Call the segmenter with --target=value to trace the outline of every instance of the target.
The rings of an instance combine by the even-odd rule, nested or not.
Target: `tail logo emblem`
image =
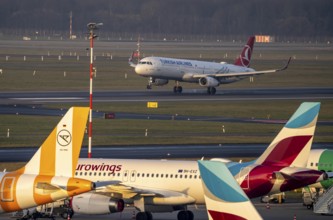
[[[244,52],[245,53],[241,55],[242,57],[241,56],[241,61],[243,65],[244,66],[248,66],[250,62],[251,50],[250,46],[247,45],[245,46],[246,48]]]
[[[62,130],[58,133],[57,138],[57,140],[58,144],[64,147],[69,145],[71,143],[72,139],[70,132],[67,130]]]

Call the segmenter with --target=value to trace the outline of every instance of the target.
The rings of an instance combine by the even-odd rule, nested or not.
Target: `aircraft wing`
[[[95,182],[96,189],[97,188],[102,188],[106,186],[112,185],[116,185],[122,182],[120,181],[98,181],[100,182]]]
[[[115,185],[109,185],[105,187],[96,190],[95,193],[107,195],[118,194],[122,194],[123,198],[126,199],[133,199],[133,197],[151,197],[155,204],[157,204],[170,205],[168,204],[174,205],[193,204],[195,201],[195,199],[185,194],[185,193],[167,190],[164,190],[152,188],[140,188],[129,186],[122,184],[119,184]]]
[[[193,75],[193,78],[200,78],[209,76],[212,77],[216,78],[229,77],[233,77],[250,76],[259,75],[267,73],[273,73],[277,72],[282,71],[288,68],[289,64],[291,60],[291,56],[283,68],[277,69],[266,70],[258,71],[247,72],[229,73],[222,73],[204,74],[197,74]]]

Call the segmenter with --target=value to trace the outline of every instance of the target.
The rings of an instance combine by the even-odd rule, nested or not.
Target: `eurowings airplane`
[[[250,200],[241,188],[232,175],[229,170],[224,163],[219,162],[215,161],[198,161],[198,165],[202,181],[203,188],[205,201],[209,220],[261,220],[263,219],[257,211]]]
[[[221,84],[226,84],[236,82],[247,77],[269,73],[273,73],[287,69],[290,59],[284,67],[280,69],[276,69],[257,71],[249,67],[255,39],[255,37],[251,36],[233,65],[223,62],[220,63],[194,60],[178,59],[163,57],[146,57],[142,59],[136,64],[133,61],[135,57],[139,59],[140,51],[134,51],[129,61],[130,66],[134,67],[137,74],[141,76],[149,78],[148,82],[147,89],[151,89],[152,85],[159,86],[165,85],[171,80],[176,80],[176,86],[174,86],[174,93],[182,93],[182,87],[178,85],[178,82],[198,83],[199,85],[207,88],[207,93],[214,95],[216,92],[216,88]]]
[[[152,212],[169,212],[181,210],[178,214],[178,220],[193,220],[193,213],[186,208],[188,204],[204,204],[204,195],[197,161],[180,161],[125,159],[80,159],[76,171],[76,177],[84,178],[94,181],[119,181],[119,184],[111,184],[97,191],[83,194],[72,199],[72,208],[76,213],[87,214],[104,214],[117,212],[124,202],[132,205],[140,211],[136,216],[136,220],[152,220]],[[287,191],[321,181],[327,178],[327,173],[305,168],[309,155],[321,103],[303,103],[289,120],[277,136],[265,151],[257,160],[246,163],[226,163],[232,174],[248,196],[252,198],[283,191]]]
[[[66,114],[55,128],[29,162],[22,168],[13,172],[4,172],[0,173],[0,213],[16,211],[33,207],[87,192],[94,189],[94,183],[86,179],[74,178],[74,175],[81,147],[88,114],[89,108],[72,107]]]

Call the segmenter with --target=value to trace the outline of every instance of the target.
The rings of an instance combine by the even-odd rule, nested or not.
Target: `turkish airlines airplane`
[[[74,173],[76,168],[88,115],[89,108],[72,107],[61,120],[29,162],[22,168],[13,172],[0,172],[0,213],[11,212],[29,208],[48,203],[87,192],[95,188],[94,183],[88,180],[79,178],[74,178]]]
[[[187,205],[194,204],[204,204],[205,202],[200,173],[197,161],[181,161],[125,159],[80,159],[74,176],[81,178],[85,178],[95,182],[118,181],[118,184],[111,184],[105,187],[99,188],[94,192],[87,193],[73,197],[71,203],[74,213],[89,214],[106,214],[121,211],[124,203],[132,205],[139,210],[136,216],[136,220],[152,220],[152,212],[170,212],[180,210],[178,214],[178,220],[193,220],[193,213],[187,209]],[[244,163],[235,163],[216,159],[220,162],[226,162],[228,168],[249,198],[253,198],[284,191],[288,191],[327,179],[327,174],[323,172],[305,168],[309,156],[320,107],[320,103],[303,103],[293,115],[262,155],[255,161]]]
[[[263,219],[257,211],[250,200],[241,188],[230,172],[226,165],[222,163],[214,161],[198,161],[198,165],[202,181],[203,188],[206,207],[209,220],[261,220]]]
[[[216,93],[216,88],[221,84],[226,84],[236,82],[247,77],[269,73],[273,73],[287,69],[291,58],[290,58],[285,66],[280,69],[276,69],[257,71],[249,67],[255,39],[255,37],[251,36],[233,65],[223,62],[220,63],[194,60],[178,59],[163,57],[146,57],[140,60],[140,51],[138,50],[134,51],[129,61],[130,66],[134,67],[137,74],[141,76],[149,78],[147,89],[151,89],[152,85],[159,86],[165,85],[171,80],[176,80],[176,86],[174,86],[174,93],[182,93],[182,87],[177,83],[180,82],[199,83],[199,85],[207,88],[207,93],[213,95]],[[136,58],[140,61],[136,64],[132,61]]]

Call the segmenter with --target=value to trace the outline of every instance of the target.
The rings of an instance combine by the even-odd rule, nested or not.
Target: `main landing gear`
[[[182,93],[182,87],[180,86],[174,86],[173,90],[175,94],[176,93]]]
[[[216,93],[216,88],[214,87],[207,87],[207,93],[210,95],[215,95]]]
[[[176,84],[173,89],[174,93],[180,93],[178,94],[182,93],[182,86],[180,86],[178,81],[174,81],[176,82]]]
[[[180,220],[192,220],[194,219],[194,215],[192,211],[187,210],[185,211],[180,211],[177,216],[177,219]]]
[[[184,211],[179,211],[177,215],[177,220],[192,220],[194,219],[194,215],[192,211],[186,210],[187,211],[182,210]],[[153,217],[151,212],[150,212],[144,211],[146,212],[138,212],[136,215],[136,220],[153,220]]]
[[[153,217],[151,212],[147,212],[147,211],[145,212],[138,212],[136,215],[136,220],[152,220],[153,218]]]

